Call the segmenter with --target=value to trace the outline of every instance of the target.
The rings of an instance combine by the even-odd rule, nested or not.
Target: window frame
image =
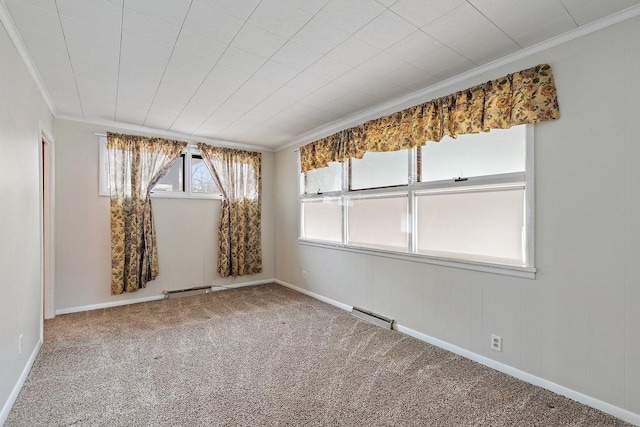
[[[192,156],[201,156],[197,146],[189,144],[181,154],[183,161],[183,177],[184,187],[183,191],[151,191],[151,198],[158,198],[195,199],[209,199],[222,200],[222,193],[210,193],[192,192],[192,175],[191,162]],[[99,195],[105,197],[110,197],[108,185],[108,165],[107,142],[106,136],[99,136]]]
[[[304,188],[298,190],[298,244],[335,249],[351,252],[369,254],[391,258],[464,269],[534,279],[536,274],[535,259],[535,220],[534,125],[528,124],[525,127],[525,171],[474,177],[465,177],[464,181],[450,180],[420,182],[420,147],[413,148],[410,153],[409,184],[405,185],[369,189],[349,190],[349,161],[342,163],[342,191],[318,194],[303,194]],[[490,260],[480,260],[481,256],[474,258],[473,256],[457,258],[424,254],[417,251],[416,193],[421,194],[428,192],[455,192],[478,191],[494,187],[523,185],[525,206],[524,211],[524,264],[513,264]],[[348,244],[348,209],[343,206],[342,213],[342,243],[321,241],[304,238],[302,234],[302,201],[307,200],[342,197],[344,204],[351,198],[380,197],[389,194],[396,194],[406,192],[408,199],[408,227],[409,252],[403,252]],[[298,177],[302,181],[299,155],[298,157]]]

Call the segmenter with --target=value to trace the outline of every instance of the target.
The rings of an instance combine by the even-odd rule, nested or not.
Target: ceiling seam
[[[467,3],[492,24],[501,32],[514,43],[518,46],[519,49],[523,49],[523,46],[522,46],[498,25],[481,11],[472,3],[468,0],[466,0]]]
[[[118,64],[116,80],[116,88],[114,110],[113,120],[115,123],[117,116],[118,101],[119,95],[120,74],[122,62],[122,51],[124,22],[124,18],[125,0],[123,0],[121,11],[120,36],[119,48],[118,59]]]
[[[278,90],[285,86],[299,75],[327,56],[331,52],[343,44],[352,37],[359,31],[371,22],[380,16],[380,15],[386,11],[383,10],[368,22],[364,24],[350,35],[349,37],[337,45],[328,52],[324,54],[319,58],[279,87]],[[221,132],[225,130],[240,119],[249,112],[253,110],[263,103],[266,98],[265,98],[249,110],[223,128]],[[312,16],[308,22],[289,38],[289,40],[299,32],[319,13],[326,7],[326,4]],[[313,92],[308,95],[295,102],[296,103],[309,97],[316,92]],[[210,118],[217,111],[216,109],[200,126]],[[331,83],[330,82],[317,89],[319,90]],[[335,78],[336,79],[346,74],[348,71]],[[282,48],[280,48],[270,57],[272,57]],[[260,67],[252,76],[258,71],[263,67]],[[382,5],[381,6],[386,8],[386,6]],[[365,44],[367,42],[362,40]],[[384,53],[384,50],[380,51]],[[285,111],[281,110],[278,112]]]
[[[188,8],[177,35],[172,48],[171,53],[168,59],[157,87],[146,114],[142,122],[142,126],[145,126],[146,122],[148,119],[151,109],[152,109],[158,94],[160,88],[162,84],[168,68],[172,58],[175,52],[175,49],[182,33],[187,17],[190,11],[193,4],[193,0],[191,0]]]
[[[59,9],[57,0],[53,0],[56,8],[56,13],[58,17],[64,41],[67,54],[73,77],[79,104],[82,117],[85,117],[85,114],[81,97],[78,83],[75,70],[71,56],[69,50],[69,46],[68,46],[66,33],[63,25]]]
[[[262,2],[262,0],[260,1],[245,20],[234,36],[230,40],[223,51],[217,59],[212,67],[204,78],[200,84],[195,90],[192,95],[178,114],[174,120],[171,124],[168,129],[172,127],[185,110],[187,106],[195,96],[218,64],[220,60],[228,50],[231,45],[235,39],[245,26],[250,18],[255,12]],[[193,131],[189,134],[192,135]]]
[[[567,13],[575,25],[578,27],[580,26],[566,6],[562,0],[559,0],[560,3]]]

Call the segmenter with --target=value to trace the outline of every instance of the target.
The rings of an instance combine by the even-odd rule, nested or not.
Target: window
[[[198,147],[188,146],[184,153],[175,162],[164,177],[160,180],[152,190],[152,197],[207,198],[221,198],[221,193],[198,152]],[[109,196],[109,192],[107,174],[108,173],[107,142],[106,137],[100,136],[100,195],[105,196]]]
[[[344,164],[331,163],[329,167],[311,171],[300,175],[300,240],[312,243],[329,244],[355,250],[375,250],[430,262],[456,264],[465,263],[464,267],[490,271],[506,269],[512,274],[530,277],[533,272],[533,233],[532,126],[521,125],[509,129],[443,139],[440,143],[430,142],[419,148],[394,152],[368,153],[361,159],[352,159]]]

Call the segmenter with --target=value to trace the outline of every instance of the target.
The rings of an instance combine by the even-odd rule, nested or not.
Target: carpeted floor
[[[424,426],[624,426],[628,424],[589,407],[518,380],[395,331],[389,331],[357,319],[343,311],[276,284],[272,284],[60,316],[45,323],[45,343],[8,419],[6,426]]]

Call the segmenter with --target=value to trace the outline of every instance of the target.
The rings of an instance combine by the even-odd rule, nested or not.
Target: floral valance
[[[300,148],[301,172],[328,166],[328,162],[341,162],[351,158],[362,158],[366,152],[396,151],[423,145],[429,141],[438,142],[445,136],[486,132],[492,129],[505,129],[517,125],[555,119],[559,118],[559,109],[553,76],[550,65],[541,64],[444,97],[439,98],[341,131]]]

